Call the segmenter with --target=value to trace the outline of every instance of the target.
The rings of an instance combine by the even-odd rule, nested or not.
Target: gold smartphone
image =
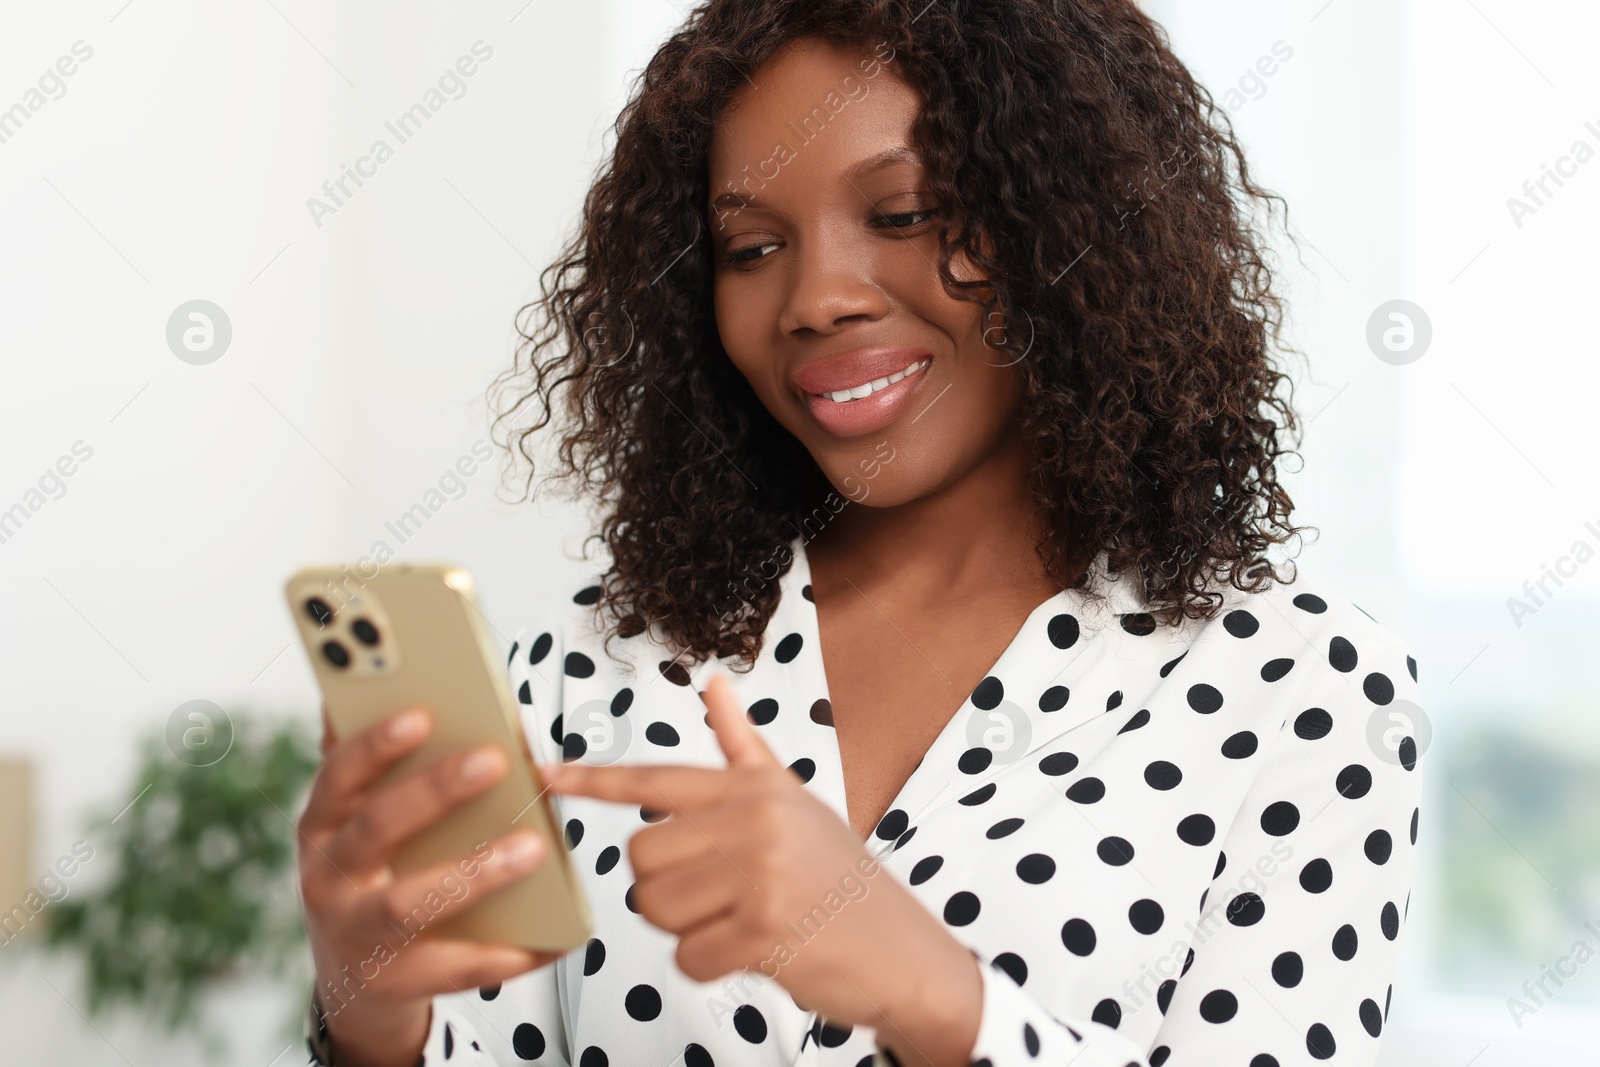
[[[392,562],[371,578],[356,577],[349,567],[307,567],[296,572],[285,584],[286,597],[323,695],[335,736],[345,738],[392,714],[414,706],[427,709],[434,725],[426,742],[389,771],[384,780],[393,780],[470,746],[496,742],[509,754],[509,771],[496,787],[446,814],[439,822],[402,843],[392,855],[391,868],[397,875],[462,858],[517,827],[532,828],[546,840],[547,858],[531,874],[432,924],[425,904],[407,929],[424,924],[439,936],[561,952],[584,943],[593,930],[590,911],[555,813],[536,772],[512,694],[476,598],[470,573],[454,565]],[[471,878],[459,877],[441,887],[436,903],[473,893]]]

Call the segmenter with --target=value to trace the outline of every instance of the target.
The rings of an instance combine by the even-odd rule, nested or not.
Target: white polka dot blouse
[[[1104,574],[1104,555],[1092,573],[1103,599],[1063,590],[1041,604],[932,744],[868,840],[881,876],[897,879],[981,961],[981,1028],[971,1058],[978,1067],[1066,1064],[1083,1067],[1278,1067],[1316,1063],[1372,1065],[1389,1010],[1400,930],[1407,911],[1418,820],[1417,667],[1402,643],[1349,602],[1297,579],[1255,595],[1216,585],[1228,600],[1216,617],[1167,627],[1148,614],[1131,580]],[[645,824],[640,810],[576,795],[554,799],[595,918],[594,937],[553,964],[500,985],[436,997],[422,1062],[587,1067],[884,1067],[895,1062],[867,1028],[838,1026],[801,1009],[777,982],[752,969],[707,984],[687,978],[674,963],[675,939],[633,912],[627,839]],[[592,584],[551,608],[541,624],[518,631],[507,669],[536,758],[720,766],[724,761],[698,695],[711,662],[686,669],[649,635],[613,640],[609,657]],[[844,820],[848,816],[803,540],[797,541],[758,663],[733,679],[738,696],[771,750]]]

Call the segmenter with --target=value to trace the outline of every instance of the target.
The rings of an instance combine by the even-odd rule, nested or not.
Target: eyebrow
[[[898,145],[856,162],[844,171],[845,180],[854,182],[873,172],[898,164],[921,164],[925,161],[919,149],[909,145]],[[716,196],[709,205],[712,210],[720,208],[741,209],[752,205],[741,193],[731,190]]]

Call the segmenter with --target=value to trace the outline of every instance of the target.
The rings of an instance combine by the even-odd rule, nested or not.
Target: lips
[[[793,383],[806,394],[819,395],[855,388],[889,376],[931,356],[927,350],[908,346],[883,346],[854,350],[810,362],[793,375]]]
[[[849,437],[880,431],[897,421],[906,411],[921,386],[933,361],[928,350],[902,346],[859,349],[811,362],[794,374],[792,379],[817,425],[832,436]]]

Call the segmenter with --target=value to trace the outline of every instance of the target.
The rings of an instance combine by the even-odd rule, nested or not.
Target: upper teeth
[[[841,403],[863,398],[925,368],[931,360],[924,359],[905,368],[889,376],[877,379],[849,389],[821,394],[834,402]]]

